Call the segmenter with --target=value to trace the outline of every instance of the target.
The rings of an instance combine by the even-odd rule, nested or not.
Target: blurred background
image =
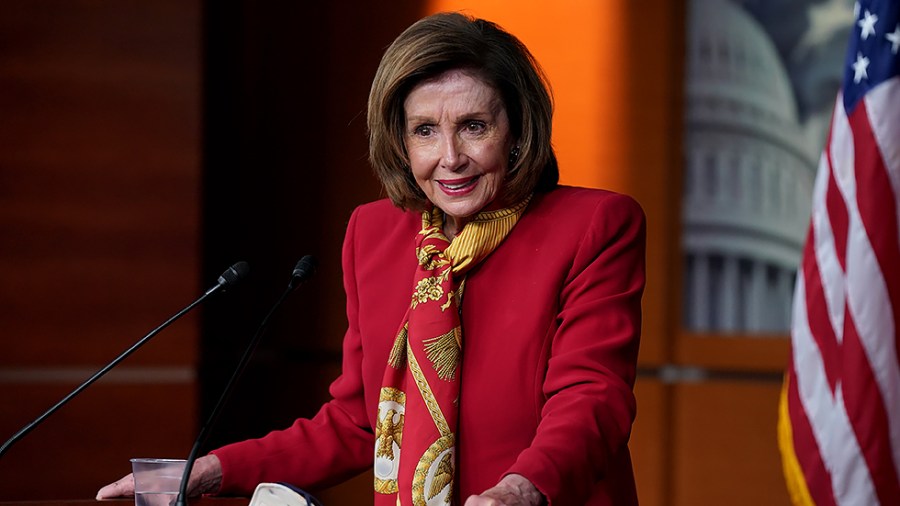
[[[563,183],[608,188],[635,196],[648,214],[648,275],[638,384],[639,413],[630,442],[642,505],[788,504],[776,442],[777,401],[787,357],[790,297],[808,218],[812,179],[838,85],[853,10],[850,1],[700,0],[575,0],[550,3],[533,0],[431,0],[314,2],[165,0],[6,0],[0,10],[0,440],[8,438],[115,356],[209,288],[223,270],[239,259],[251,263],[250,280],[174,324],[16,445],[0,461],[0,501],[92,498],[99,487],[130,471],[129,457],[183,458],[265,312],[285,288],[296,260],[308,253],[320,259],[319,273],[283,305],[205,448],[263,434],[316,412],[338,370],[345,319],[339,248],[352,208],[383,196],[366,160],[365,109],[368,89],[383,50],[407,26],[428,13],[458,9],[493,20],[521,38],[545,67],[556,97],[554,135]],[[328,504],[371,503],[370,474],[318,494]]]

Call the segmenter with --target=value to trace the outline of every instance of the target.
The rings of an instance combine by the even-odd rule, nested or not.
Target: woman
[[[349,326],[344,342],[343,374],[331,385],[332,400],[312,419],[297,420],[290,428],[218,449],[198,461],[191,479],[192,493],[250,494],[259,481],[285,481],[306,489],[331,485],[375,466],[375,504],[556,505],[637,503],[627,442],[635,413],[633,387],[640,326],[640,300],[644,283],[644,217],[632,199],[606,191],[559,187],[556,157],[550,144],[552,105],[545,79],[529,52],[517,39],[491,23],[457,14],[438,14],[419,21],[406,30],[386,51],[373,83],[368,108],[370,160],[391,199],[360,206],[351,216],[342,253]],[[99,491],[99,498],[131,493],[134,485],[128,477]]]

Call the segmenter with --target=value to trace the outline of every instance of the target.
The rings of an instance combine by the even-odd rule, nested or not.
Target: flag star
[[[854,82],[858,84],[863,79],[867,79],[867,68],[870,62],[868,58],[861,55],[861,53],[858,53],[856,61],[852,65],[854,72]]]
[[[892,46],[891,53],[897,54],[900,47],[900,22],[898,24],[893,32],[885,35],[886,38],[891,42]]]
[[[877,15],[873,14],[867,9],[864,14],[864,18],[856,22],[861,29],[861,36],[862,40],[866,40],[869,35],[875,35],[875,24],[878,20]]]

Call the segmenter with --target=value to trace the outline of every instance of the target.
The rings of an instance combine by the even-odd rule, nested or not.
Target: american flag
[[[820,159],[813,197],[812,217],[795,288],[791,333],[791,358],[786,372],[779,413],[779,444],[789,491],[795,504],[842,505],[900,505],[900,319],[900,76],[900,0],[861,0],[854,7],[854,29],[849,42],[842,89],[836,100],[829,136]]]

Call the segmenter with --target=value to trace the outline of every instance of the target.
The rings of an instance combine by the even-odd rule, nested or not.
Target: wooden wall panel
[[[774,430],[777,418],[777,402],[781,383],[760,381],[713,381],[697,383],[682,383],[673,387],[673,418],[671,472],[673,487],[670,505],[679,506],[726,504],[734,506],[788,505],[789,501],[784,483]]]
[[[702,334],[683,332],[677,334],[677,346],[675,354],[675,363],[718,370],[770,373],[780,373],[788,362],[790,343],[787,335],[758,335],[754,336],[715,334]]]
[[[624,123],[615,127],[627,130],[627,140],[621,148],[626,153],[627,165],[621,168],[623,183],[619,190],[631,195],[640,202],[647,216],[647,282],[642,306],[644,310],[640,365],[654,367],[672,361],[672,331],[678,327],[678,306],[674,305],[680,286],[679,270],[680,266],[679,239],[682,135],[683,57],[685,8],[684,3],[655,0],[643,6],[628,1],[624,48],[627,64],[620,77],[626,82],[624,100],[629,113]]]
[[[184,458],[190,450],[195,435],[196,403],[195,386],[182,382],[171,384],[105,380],[96,384],[33,431],[5,455],[0,464],[0,501],[11,501],[55,499],[92,499],[99,488],[131,471],[129,459],[135,457],[155,457]],[[25,384],[0,383],[0,432],[11,435],[71,391],[73,384]]]
[[[670,453],[669,446],[670,434],[669,429],[670,397],[671,387],[656,378],[639,377],[635,386],[635,394],[638,401],[638,411],[629,445],[631,453],[640,503],[645,506],[660,506],[668,503],[667,499],[670,488],[669,459]]]
[[[195,2],[112,2],[101,4],[44,0],[6,2],[0,22],[3,50],[0,54],[0,226],[4,283],[0,295],[0,317],[9,336],[40,336],[46,340],[21,339],[0,358],[6,364],[94,361],[143,333],[197,292],[198,172],[198,76],[199,13]],[[59,334],[64,328],[75,334],[63,339]],[[187,338],[194,331],[172,330]],[[192,351],[180,355],[189,363]]]
[[[58,0],[14,0],[4,2],[0,19],[0,169],[0,389],[0,437],[3,441],[103,365],[201,293],[199,277],[200,2],[179,0],[102,2]],[[0,460],[0,499],[92,498],[96,487],[128,470],[127,458],[139,454],[187,454],[196,419],[195,363],[199,320],[194,315],[176,324],[122,364],[131,371],[95,385],[22,441]]]

